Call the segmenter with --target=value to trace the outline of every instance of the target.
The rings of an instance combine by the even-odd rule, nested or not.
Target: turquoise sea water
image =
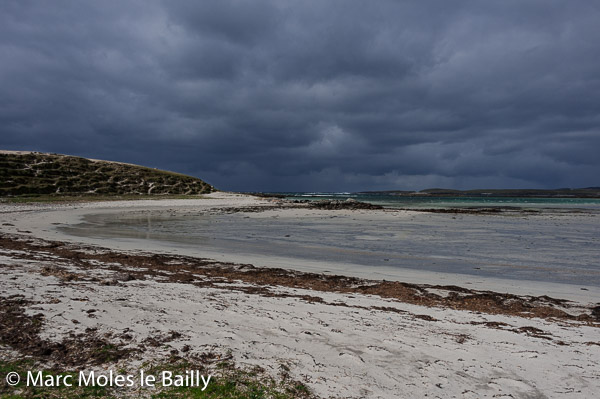
[[[327,199],[344,200],[351,198],[359,201],[377,204],[390,208],[407,208],[411,209],[426,208],[507,208],[532,209],[554,209],[561,210],[580,209],[600,211],[600,199],[594,198],[554,198],[510,197],[476,197],[426,196],[403,196],[381,193],[328,193],[306,192],[287,192],[278,194],[285,195],[287,199],[296,200],[322,200]]]

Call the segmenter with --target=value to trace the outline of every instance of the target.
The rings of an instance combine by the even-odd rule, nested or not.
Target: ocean
[[[485,208],[528,209],[540,210],[548,209],[568,211],[580,209],[600,211],[600,198],[553,198],[531,197],[492,197],[440,196],[426,195],[410,196],[387,193],[357,193],[341,192],[337,193],[317,192],[280,192],[271,194],[283,195],[286,199],[295,200],[308,200],[312,201],[329,199],[330,200],[346,200],[350,198],[358,201],[381,205],[387,208],[416,209],[430,208],[435,209],[460,208]]]

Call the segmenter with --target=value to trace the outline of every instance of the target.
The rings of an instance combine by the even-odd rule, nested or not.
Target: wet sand
[[[33,236],[60,241],[93,244],[120,250],[141,250],[159,253],[186,255],[265,267],[281,267],[294,270],[423,284],[460,285],[467,288],[527,295],[548,295],[590,304],[600,302],[600,217],[592,213],[548,213],[533,215],[527,213],[489,214],[444,214],[410,211],[372,210],[334,210],[307,209],[299,205],[282,208],[278,201],[218,192],[201,201],[180,200],[134,201],[56,206],[23,205],[4,215],[12,226],[4,226],[6,232],[30,231]]]

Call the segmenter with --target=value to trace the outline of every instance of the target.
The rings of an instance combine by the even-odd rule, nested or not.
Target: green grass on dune
[[[83,196],[90,197],[170,195],[195,195],[209,193],[215,190],[211,185],[195,177],[141,166],[103,161],[93,161],[85,158],[55,154],[35,153],[20,154],[14,153],[1,153],[0,158],[0,197],[21,197],[30,199],[41,198],[46,202],[55,197]]]

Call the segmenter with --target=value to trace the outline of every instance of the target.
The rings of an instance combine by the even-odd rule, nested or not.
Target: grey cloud
[[[127,1],[43,3],[7,0],[0,5],[0,147],[59,152],[138,163],[198,175],[221,188],[237,190],[320,190],[421,189],[430,186],[469,187],[553,187],[598,185],[600,136],[600,50],[598,46],[600,7],[593,0],[576,2],[526,0],[495,2],[457,1],[381,2],[337,1],[282,2],[278,1]]]

